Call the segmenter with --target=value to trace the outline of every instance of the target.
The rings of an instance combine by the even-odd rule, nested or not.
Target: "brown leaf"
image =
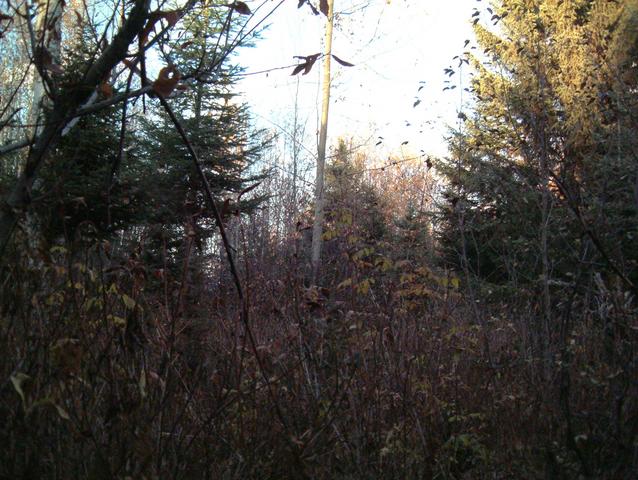
[[[169,28],[170,27],[174,26],[178,21],[181,15],[181,10],[174,10],[165,12],[157,11],[150,14],[147,22],[144,28],[140,34],[139,38],[142,45],[146,44],[149,35],[154,29],[157,22],[163,19],[167,22]]]
[[[170,65],[161,69],[158,77],[153,84],[153,90],[158,94],[164,97],[169,96],[175,88],[181,77],[181,75],[174,65]]]
[[[311,70],[316,61],[319,57],[321,53],[316,53],[318,54],[311,55],[306,57],[305,67],[303,75],[304,75],[308,74]]]
[[[328,0],[320,0],[320,4],[319,8],[321,12],[322,13],[326,16],[328,16],[329,12],[329,9]]]
[[[321,54],[317,53],[312,55],[306,56],[294,56],[293,58],[301,59],[305,61],[304,62],[296,66],[291,75],[295,75],[303,71],[303,76],[309,73],[317,60]]]
[[[341,65],[347,67],[352,67],[355,65],[351,63],[343,60],[336,56],[337,55],[332,54],[332,57]]]
[[[307,64],[303,63],[296,66],[291,74],[292,75],[296,75],[305,69],[306,65]]]
[[[168,25],[168,27],[171,27],[175,25],[179,20],[182,11],[176,10],[172,11],[165,12],[165,14],[163,17],[166,21]]]
[[[236,1],[231,4],[227,5],[231,8],[240,14],[245,15],[251,15],[252,13],[249,7],[242,1]]]
[[[99,84],[99,91],[107,98],[111,98],[113,95],[113,89],[111,85],[107,82],[105,81]]]

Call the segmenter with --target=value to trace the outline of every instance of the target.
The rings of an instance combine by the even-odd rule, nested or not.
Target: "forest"
[[[376,3],[393,10],[434,8],[435,2],[404,0],[0,0],[0,479],[503,479],[634,479],[638,470],[638,0],[477,0],[473,11],[458,16],[474,33],[448,67],[436,73],[465,101],[443,139],[447,154],[410,153],[408,142],[387,157],[375,153],[383,138],[364,139],[341,127],[329,127],[334,76],[354,77],[362,66],[332,45],[332,35]],[[290,66],[271,64],[266,75],[315,83],[317,130],[291,98],[283,132],[258,124],[238,82],[254,66],[241,64],[243,49],[259,52],[261,40],[277,27],[276,10],[286,8],[321,25],[320,53],[297,50]],[[415,112],[428,106],[425,97],[408,106]]]

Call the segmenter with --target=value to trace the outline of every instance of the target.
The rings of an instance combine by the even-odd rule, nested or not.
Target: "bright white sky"
[[[328,144],[333,146],[339,136],[354,137],[357,144],[367,140],[368,147],[382,159],[391,155],[446,154],[444,139],[448,126],[456,124],[462,89],[459,85],[458,61],[452,58],[471,48],[472,43],[465,47],[465,39],[473,39],[470,20],[473,8],[484,6],[475,0],[335,0],[335,12],[341,12],[334,30],[333,54],[356,65],[347,69],[333,61],[333,84],[328,135]],[[299,107],[302,120],[307,119],[307,130],[311,135],[305,146],[315,152],[320,109],[321,65],[318,61],[309,75],[290,76],[292,68],[246,76],[239,84],[245,102],[249,104],[258,126],[275,129],[273,122],[283,127],[291,122],[297,84],[299,80]],[[325,16],[313,16],[307,5],[297,10],[297,0],[287,0],[271,18],[270,26],[253,48],[242,50],[237,59],[248,73],[294,64],[293,55],[309,55],[323,51]],[[442,70],[453,65],[458,72],[448,79]],[[457,85],[457,89],[444,91],[446,79]],[[463,87],[468,86],[466,71],[463,75]],[[375,146],[379,137],[384,137],[383,144]],[[253,9],[259,2],[247,2]]]

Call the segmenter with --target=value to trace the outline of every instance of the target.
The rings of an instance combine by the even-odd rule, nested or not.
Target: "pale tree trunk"
[[[36,58],[45,54],[50,56],[50,63],[59,67],[61,62],[61,50],[62,20],[65,2],[61,0],[43,0],[37,3],[37,10],[34,34],[31,38],[32,43],[32,53]],[[50,106],[49,98],[47,94],[43,79],[38,71],[34,68],[34,73],[32,93],[32,100],[29,115],[28,123],[33,126],[33,137],[39,134],[41,130],[39,126],[44,108]]]
[[[311,279],[313,284],[316,284],[319,276],[321,258],[322,236],[324,217],[324,176],[329,106],[330,98],[331,74],[331,59],[334,7],[334,0],[328,0],[328,11],[325,35],[325,51],[323,71],[322,100],[322,109],[318,150],[317,166],[315,188],[315,215],[313,227],[311,254],[312,275]]]
[[[150,0],[135,0],[127,19],[111,42],[92,64],[79,84],[68,87],[57,95],[65,100],[55,100],[41,133],[36,137],[29,151],[25,167],[19,177],[5,195],[4,202],[0,202],[0,259],[19,219],[30,203],[30,194],[31,188],[48,153],[56,146],[69,119],[94,93],[96,88],[106,75],[126,56],[129,46],[145,25],[150,5]]]

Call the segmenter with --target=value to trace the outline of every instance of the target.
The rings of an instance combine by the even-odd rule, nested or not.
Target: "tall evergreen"
[[[438,166],[449,180],[443,217],[444,226],[443,241],[450,259],[460,265],[464,259],[468,268],[493,282],[534,285],[541,276],[555,285],[571,284],[584,263],[602,267],[597,270],[615,278],[637,281],[637,252],[634,246],[638,218],[634,193],[638,163],[635,156],[637,102],[630,92],[636,88],[636,48],[638,13],[635,2],[524,0],[504,0],[492,3],[494,28],[476,24],[475,31],[482,55],[467,58],[476,69],[470,85],[474,96],[474,110],[451,140],[452,159]]]
[[[186,80],[185,89],[170,101],[196,152],[213,191],[221,205],[227,200],[225,210],[234,213],[251,210],[259,201],[243,201],[238,205],[234,201],[241,191],[263,178],[253,166],[268,144],[262,132],[250,129],[247,107],[234,101],[236,95],[234,91],[237,69],[226,60],[224,41],[219,39],[224,20],[216,9],[205,8],[186,18],[184,24],[189,26],[174,45],[177,54],[168,60]],[[182,227],[195,233],[200,244],[214,229],[212,214],[206,206],[201,184],[194,163],[174,126],[162,110],[144,119],[138,137],[141,147],[139,154],[143,157],[151,179],[146,186],[146,193],[155,209],[147,221],[165,225],[171,236],[179,237]]]

